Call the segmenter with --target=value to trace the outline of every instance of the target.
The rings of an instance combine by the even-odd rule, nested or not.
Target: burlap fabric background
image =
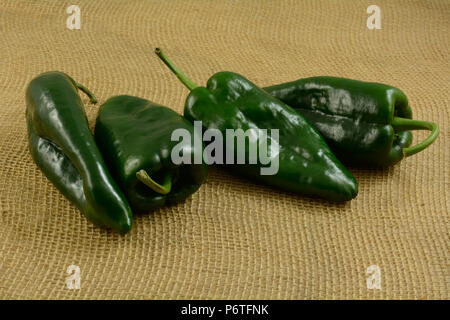
[[[0,298],[175,298],[269,298],[273,299],[408,298],[417,299],[450,298],[449,178],[449,91],[450,1],[376,1],[382,12],[382,30],[368,30],[366,9],[373,1],[78,1],[0,1],[0,195]],[[129,94],[144,97],[168,106],[181,113],[187,91],[152,52],[159,45],[195,81],[203,85],[214,72],[224,70],[237,71],[262,86],[314,75],[332,75],[387,83],[401,88],[408,96],[416,118],[438,122],[442,134],[428,150],[385,170],[351,169],[359,183],[359,195],[354,201],[339,205],[278,191],[258,185],[213,168],[201,189],[184,203],[136,217],[133,231],[122,237],[92,226],[48,181],[32,161],[27,148],[24,92],[29,81],[40,72],[60,69],[90,88],[102,102],[112,95]],[[81,30],[66,29],[66,7],[77,3],[81,9]],[[79,265],[81,272],[81,290],[70,290],[66,288],[67,266]],[[377,264],[381,271],[381,290],[368,290],[366,268]],[[83,97],[88,117],[93,127],[98,108]],[[426,136],[419,132],[415,141]]]

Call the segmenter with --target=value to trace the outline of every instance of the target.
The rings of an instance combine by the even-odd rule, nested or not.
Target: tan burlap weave
[[[0,7],[0,298],[75,298],[140,299],[220,298],[229,299],[393,298],[428,299],[450,297],[449,195],[450,191],[449,91],[450,1],[339,1],[335,0],[309,1],[33,1],[1,0]],[[408,96],[416,118],[438,122],[442,134],[429,149],[386,170],[351,169],[359,183],[359,197],[346,204],[335,204],[278,191],[258,185],[212,167],[206,182],[197,193],[181,204],[136,217],[133,231],[122,237],[92,226],[48,181],[32,161],[27,148],[24,92],[29,81],[43,71],[62,70],[91,89],[102,102],[112,95],[123,94],[137,95],[168,106],[181,113],[187,91],[152,52],[159,45],[195,81],[203,85],[214,72],[225,70],[239,72],[261,86],[313,75],[332,75],[387,83],[401,88]],[[375,3],[381,8],[382,30],[368,30],[366,7]],[[68,30],[66,7],[75,3],[81,8],[81,30]],[[68,265],[78,265],[81,272],[81,290],[69,290],[66,285]],[[381,289],[368,289],[366,269],[373,264],[380,267]],[[98,109],[82,96],[92,127]],[[416,142],[425,137],[426,133],[416,133]]]

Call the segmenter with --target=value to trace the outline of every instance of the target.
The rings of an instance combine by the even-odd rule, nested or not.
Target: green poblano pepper
[[[278,152],[269,156],[278,156],[279,168],[274,175],[262,175],[260,170],[262,163],[252,164],[248,163],[242,164],[226,165],[235,171],[250,178],[285,190],[324,198],[335,201],[346,201],[354,198],[357,194],[358,189],[356,180],[334,155],[317,131],[295,110],[270,95],[242,76],[231,72],[218,72],[208,80],[206,87],[199,87],[185,76],[180,70],[173,65],[160,49],[155,49],[156,53],[190,91],[186,101],[183,115],[192,122],[196,120],[202,121],[203,129],[218,129],[225,137],[227,129],[241,129],[245,131],[252,129],[278,129],[279,135]],[[257,139],[248,142],[246,150],[230,149],[226,143],[224,148],[227,156],[231,151],[236,158],[242,157],[241,151],[245,153],[245,159],[249,160],[249,151],[255,145],[260,146],[261,142]]]
[[[180,202],[199,189],[207,175],[207,166],[202,157],[203,144],[199,136],[200,144],[195,144],[196,139],[193,125],[179,114],[168,108],[138,97],[123,95],[110,98],[100,107],[95,128],[95,139],[113,176],[125,194],[133,210],[137,212],[147,212],[165,205]],[[171,135],[178,129],[186,131],[192,139],[180,142]],[[183,162],[173,161],[172,153],[175,149],[190,161]],[[200,155],[200,161],[196,164],[195,155]]]
[[[270,94],[297,110],[316,128],[339,159],[346,163],[361,165],[382,166],[388,166],[396,164],[406,156],[412,155],[428,147],[437,137],[439,133],[439,128],[435,123],[416,120],[412,120],[412,112],[406,96],[401,90],[385,84],[366,82],[343,78],[324,76],[301,79],[264,88]],[[411,147],[412,139],[412,133],[408,130],[430,130],[431,134],[423,142]]]
[[[29,149],[32,157],[38,166],[52,183],[91,221],[98,225],[108,227],[122,234],[128,232],[132,226],[132,212],[125,197],[110,175],[90,130],[81,99],[77,92],[78,88],[90,96],[91,102],[96,103],[95,97],[83,86],[77,83],[69,76],[61,72],[54,71],[41,74],[32,80],[26,90],[26,114],[29,144]]]

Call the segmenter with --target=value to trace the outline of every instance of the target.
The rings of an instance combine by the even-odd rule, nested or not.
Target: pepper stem
[[[392,126],[395,132],[399,132],[411,130],[427,130],[431,131],[430,135],[426,139],[420,143],[413,146],[407,148],[403,148],[403,152],[406,157],[413,155],[425,149],[435,141],[439,134],[439,128],[437,124],[432,122],[423,121],[397,117],[393,117]]]
[[[140,171],[136,172],[136,175],[137,179],[156,192],[164,195],[169,193],[171,190],[172,185],[171,176],[168,174],[165,175],[164,180],[162,185],[153,180],[148,174],[145,170],[141,169]]]
[[[95,104],[97,103],[97,99],[96,98],[90,90],[81,84],[79,83],[75,83],[76,87],[86,94],[89,98],[91,103]]]
[[[199,86],[191,80],[180,70],[170,61],[162,51],[160,48],[155,48],[155,52],[158,56],[169,68],[178,78],[189,90],[193,90]]]

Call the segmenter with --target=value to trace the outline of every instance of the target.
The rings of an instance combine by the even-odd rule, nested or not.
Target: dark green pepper
[[[50,181],[91,221],[98,225],[108,227],[122,234],[128,232],[132,226],[132,215],[131,210],[125,197],[108,172],[102,156],[95,143],[77,89],[84,91],[90,98],[91,102],[96,103],[94,96],[84,87],[76,82],[66,74],[54,71],[41,74],[32,80],[26,90],[26,114],[30,152],[34,160]]]
[[[189,159],[190,163],[173,163],[171,155],[173,148],[178,144],[176,140],[172,141],[172,133],[178,129],[186,130],[194,138],[194,128],[191,123],[171,109],[137,97],[123,95],[109,98],[100,108],[95,127],[95,138],[113,176],[127,197],[129,201],[133,211],[144,212],[155,209],[164,205],[176,203],[183,200],[198,189],[207,176],[207,165],[202,161],[198,164],[194,163],[194,157],[196,153],[202,155],[203,145],[199,136],[200,144],[195,144],[193,139],[183,145],[177,150]]]
[[[274,175],[261,175],[262,163],[249,164],[249,150],[258,147],[261,143],[260,139],[249,141],[245,150],[229,149],[227,143],[225,147],[227,156],[234,151],[233,157],[247,159],[247,163],[243,164],[226,165],[241,174],[253,179],[285,190],[314,196],[318,196],[335,201],[347,201],[357,196],[357,182],[347,169],[339,162],[318,133],[298,112],[270,95],[242,76],[231,72],[218,72],[208,80],[206,87],[200,87],[188,79],[180,70],[176,68],[160,50],[156,49],[156,53],[163,61],[191,91],[186,99],[184,115],[189,121],[200,120],[204,129],[218,129],[225,137],[227,129],[246,131],[250,129],[279,129],[278,153],[270,151],[270,160],[278,156],[279,170]]]
[[[383,84],[366,82],[342,78],[321,76],[304,79],[263,88],[269,93],[298,111],[317,129],[340,160],[346,163],[361,165],[384,166],[389,166],[428,147],[438,137],[439,129],[437,125],[431,122],[412,120],[412,113],[405,94],[397,88]],[[409,130],[428,130],[432,131],[428,138],[420,144],[410,147],[412,140],[412,134]]]

